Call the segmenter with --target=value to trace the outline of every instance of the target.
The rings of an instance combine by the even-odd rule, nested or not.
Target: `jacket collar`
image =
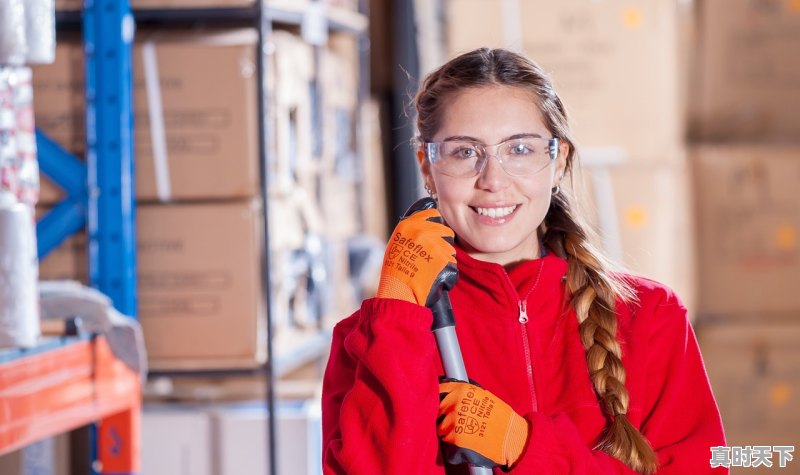
[[[566,275],[568,266],[567,261],[549,251],[544,257],[523,262],[508,271],[500,264],[478,260],[456,245],[456,256],[459,273],[465,276],[473,276],[479,281],[491,285],[492,280],[518,296],[526,296],[535,284],[539,294],[539,289],[548,289],[552,290],[554,286],[560,288],[562,281],[562,277]],[[494,275],[496,279],[487,279],[487,274]],[[482,278],[477,276],[483,274]]]

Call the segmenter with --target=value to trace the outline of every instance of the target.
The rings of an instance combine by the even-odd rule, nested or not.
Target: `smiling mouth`
[[[514,212],[518,205],[511,205],[513,206],[501,207],[486,208],[480,207],[471,207],[476,213],[482,216],[486,216],[490,218],[501,218],[509,215]]]

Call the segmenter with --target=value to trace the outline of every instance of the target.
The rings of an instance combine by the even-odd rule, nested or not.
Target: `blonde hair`
[[[571,305],[578,318],[580,335],[585,351],[590,377],[603,409],[610,422],[596,447],[621,461],[637,472],[650,475],[658,468],[658,458],[646,439],[628,419],[629,394],[625,385],[626,373],[622,361],[621,345],[617,339],[617,316],[615,310],[617,303],[635,301],[635,292],[619,274],[612,272],[613,267],[592,244],[588,230],[574,210],[573,200],[565,189],[553,195],[549,210],[538,232],[545,246],[568,262],[566,285]],[[569,146],[566,173],[570,172],[577,156],[564,105],[555,91],[549,78],[539,66],[522,56],[506,50],[481,48],[454,58],[426,77],[414,101],[417,112],[417,124],[421,141],[431,141],[440,126],[449,95],[467,88],[501,85],[517,87],[533,92],[547,129]]]

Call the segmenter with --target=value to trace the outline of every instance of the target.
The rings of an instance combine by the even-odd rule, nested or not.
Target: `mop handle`
[[[455,330],[455,320],[448,292],[443,290],[438,300],[430,306],[433,314],[433,321],[432,330],[434,334],[446,377],[469,382]],[[435,208],[437,205],[436,201],[429,197],[425,197],[412,204],[403,217],[407,217],[418,211]],[[492,475],[491,468],[469,466],[469,472],[473,475]]]
[[[432,330],[434,334],[446,377],[465,381],[469,381],[455,330],[455,321],[448,292],[444,291],[441,297],[431,308],[433,315],[433,321]],[[471,475],[491,475],[493,471],[489,468],[470,466],[469,470]]]

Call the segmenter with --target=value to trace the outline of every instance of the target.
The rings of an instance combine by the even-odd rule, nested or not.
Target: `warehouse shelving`
[[[27,445],[99,421],[95,469],[102,474],[133,474],[139,471],[139,454],[141,397],[140,377],[112,354],[110,347],[103,337],[64,337],[45,340],[37,348],[29,350],[0,350],[0,399],[3,408],[0,412],[0,455],[8,453]]]
[[[132,126],[130,48],[134,30],[127,1],[99,0],[88,3],[82,18],[86,59],[86,165],[80,162],[44,136],[37,133],[40,167],[58,180],[69,196],[37,225],[40,256],[86,224],[89,238],[89,278],[92,285],[108,295],[117,309],[127,315],[136,316],[135,260],[132,179]],[[3,350],[0,356],[0,455],[51,436],[94,423],[101,423],[91,434],[95,442],[92,448],[93,472],[131,474],[139,470],[139,420],[141,393],[139,376],[114,357],[103,337],[84,338],[43,339],[35,348],[20,350]]]
[[[257,5],[240,7],[151,9],[136,9],[132,12],[137,23],[173,25],[183,23],[195,23],[202,22],[212,24],[228,23],[235,24],[252,24],[259,16],[262,8],[267,21],[277,25],[300,26],[312,15],[321,15],[321,19],[332,31],[347,32],[354,34],[361,34],[366,32],[368,25],[367,16],[361,13],[334,6],[326,6],[322,9],[312,10],[314,2],[305,2],[291,1],[289,2],[268,2],[261,7]],[[57,22],[62,26],[73,29],[81,26],[81,11],[59,11],[56,15]]]
[[[214,26],[253,26],[259,33],[257,62],[261,199],[268,204],[267,177],[270,131],[269,91],[267,85],[267,57],[271,51],[269,39],[273,26],[296,27],[309,37],[325,38],[330,31],[355,35],[358,39],[360,71],[358,86],[359,103],[369,91],[366,75],[368,48],[366,2],[361,2],[360,13],[315,2],[258,2],[251,6],[232,8],[130,10],[128,1],[108,0],[86,1],[83,11],[56,13],[57,23],[62,30],[83,30],[86,59],[86,96],[87,154],[85,163],[70,154],[43,134],[37,133],[41,169],[67,192],[67,196],[39,221],[37,228],[40,258],[56,247],[69,235],[88,226],[90,283],[109,295],[117,309],[128,315],[136,316],[135,202],[133,194],[132,156],[131,71],[130,47],[135,24],[151,26],[198,24]],[[270,310],[267,304],[267,361],[263,370],[267,380],[267,407],[274,407],[275,399],[273,390],[276,378],[324,354],[330,342],[330,332],[326,330],[300,337],[274,351]],[[275,473],[275,425],[272,417],[268,418],[271,473]],[[265,253],[263,291],[269,303],[269,253]],[[268,220],[264,218],[264,249],[269,249]]]

